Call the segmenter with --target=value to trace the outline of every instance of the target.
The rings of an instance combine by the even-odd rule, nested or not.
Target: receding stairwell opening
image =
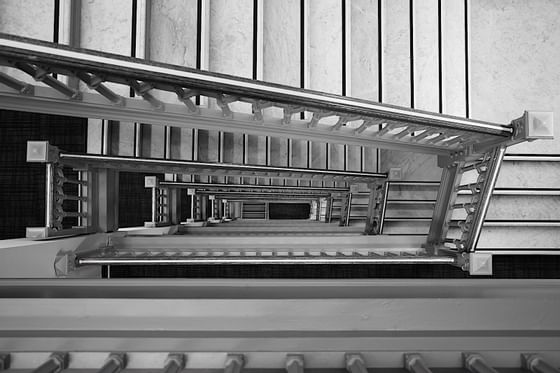
[[[273,220],[276,219],[309,219],[311,207],[309,203],[269,203],[269,219]]]

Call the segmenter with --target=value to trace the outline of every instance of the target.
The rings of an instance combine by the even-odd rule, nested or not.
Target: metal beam
[[[267,119],[260,125],[255,125],[253,114],[235,113],[233,117],[224,117],[221,110],[198,107],[196,113],[189,109],[182,103],[165,102],[165,110],[156,111],[149,103],[137,98],[123,98],[122,104],[116,105],[109,101],[99,94],[83,92],[80,101],[67,99],[52,88],[30,85],[28,90],[34,94],[22,94],[0,85],[0,108],[26,112],[38,112],[50,114],[133,122],[139,122],[158,125],[211,130],[221,130],[225,129],[229,132],[241,133],[253,135],[268,135],[284,138],[372,147],[379,147],[384,149],[408,151],[420,153],[448,155],[450,151],[445,145],[399,141],[357,132],[352,127],[343,127],[336,131],[321,127],[307,128],[306,122],[298,119],[292,119],[289,125],[283,125],[281,119]],[[498,139],[507,139],[500,136]]]
[[[216,163],[181,160],[172,160],[145,158],[83,154],[59,153],[59,162],[69,167],[82,168],[90,167],[133,172],[153,172],[187,174],[242,176],[259,176],[277,178],[300,179],[335,180],[357,183],[368,183],[388,177],[386,173],[374,173],[351,171],[321,170],[315,169],[249,165]]]
[[[520,352],[537,351],[553,366],[560,365],[560,320],[556,316],[560,311],[559,280],[427,280],[299,280],[165,279],[155,282],[149,279],[125,280],[21,280],[0,281],[0,348],[15,355],[13,369],[27,369],[32,362],[21,353],[36,351],[49,351],[58,346],[72,346],[72,368],[79,368],[88,352],[137,351],[147,355],[151,369],[161,369],[161,360],[171,351],[187,351],[191,362],[188,368],[200,367],[201,362],[223,368],[225,354],[245,354],[248,368],[264,368],[263,362],[273,362],[267,366],[281,368],[286,360],[286,351],[295,351],[306,355],[306,368],[345,367],[344,353],[359,351],[368,368],[401,367],[403,353],[418,350],[419,343],[432,368],[459,367],[461,351],[478,351],[496,366],[518,368]]]
[[[454,151],[464,150],[472,145],[486,141],[493,144],[509,141],[515,137],[514,124],[505,125],[462,118],[371,102],[347,97],[285,86],[182,67],[99,52],[89,51],[41,41],[0,34],[0,64],[17,67],[37,77],[36,71],[41,71],[40,78],[63,92],[62,96],[48,89],[36,93],[31,99],[34,110],[46,110],[51,113],[62,111],[67,114],[83,116],[117,120],[138,120],[146,123],[183,126],[186,121],[195,122],[194,127],[209,126],[225,126],[232,131],[289,137],[328,142],[371,146],[448,155]],[[63,97],[80,95],[84,92],[69,92],[63,89],[51,75],[56,74],[82,77],[91,87],[91,77],[102,76],[104,81],[130,86],[148,102],[126,99],[123,107],[115,107],[115,103],[124,103],[109,93],[106,99],[99,95],[87,96],[81,105]],[[251,103],[256,109],[275,106],[282,108],[297,107],[298,111],[313,112],[313,122],[292,122],[290,116],[273,120],[263,120],[261,126],[254,126],[255,114],[233,113],[227,104],[238,101]],[[191,101],[169,110],[166,103],[158,101],[148,92],[153,89],[179,93],[178,101],[184,100],[188,91],[217,100],[220,111],[198,110]],[[16,100],[9,100],[9,90],[2,99],[3,108],[26,110],[26,106]],[[339,118],[336,125],[321,123],[320,118],[332,116]],[[380,130],[370,123],[382,123],[384,128]],[[361,123],[348,125],[349,121]]]
[[[164,187],[172,188],[193,189],[216,190],[235,191],[233,190],[246,191],[251,191],[260,190],[284,192],[284,191],[321,192],[347,192],[350,188],[330,187],[297,186],[258,185],[234,184],[202,183],[178,182],[162,181],[158,184]]]
[[[68,47],[63,45],[4,34],[0,34],[0,56],[16,61],[24,61],[35,64],[47,64],[52,66],[52,71],[61,74],[84,69],[94,72],[102,72],[107,80],[124,83],[131,79],[156,82],[158,89],[172,89],[179,84],[204,91],[220,91],[229,95],[262,99],[300,106],[307,106],[325,111],[337,111],[354,115],[358,114],[433,126],[445,129],[456,129],[502,136],[510,136],[514,130],[508,125],[485,122],[404,108],[341,96],[257,81],[183,67],[132,58],[119,55]]]

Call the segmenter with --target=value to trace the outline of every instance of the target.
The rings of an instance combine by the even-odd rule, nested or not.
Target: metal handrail
[[[478,143],[500,143],[508,141],[514,134],[513,125],[492,123],[406,108],[342,96],[258,81],[117,55],[69,47],[53,43],[0,34],[0,64],[17,68],[48,85],[50,89],[58,92],[44,108],[50,112],[68,111],[69,105],[79,106],[83,99],[84,105],[80,109],[89,110],[95,105],[97,111],[102,103],[91,98],[88,93],[66,86],[50,74],[58,74],[77,77],[106,99],[111,109],[103,113],[113,119],[123,120],[118,111],[126,112],[131,116],[141,116],[145,109],[131,102],[140,100],[122,97],[110,90],[103,82],[117,83],[131,87],[151,108],[165,118],[167,104],[155,98],[149,91],[158,90],[174,92],[183,107],[187,105],[187,113],[172,112],[175,117],[189,115],[201,118],[209,115],[202,124],[195,120],[198,125],[221,124],[224,119],[230,120],[230,131],[258,131],[253,124],[266,122],[267,126],[257,127],[264,134],[283,136],[298,136],[302,138],[309,134],[316,140],[348,143],[358,141],[374,146],[439,154],[448,154]],[[37,95],[43,97],[39,91],[44,88],[22,82],[14,83],[15,79],[3,73],[1,82],[20,93],[20,101]],[[245,102],[253,105],[252,126],[248,122],[236,123],[239,118],[228,105],[234,102]],[[218,116],[214,116],[194,104],[191,98],[198,95],[206,96],[215,99],[222,113]],[[284,120],[263,119],[262,109],[274,106],[284,110]],[[309,121],[290,126],[292,114],[304,111],[312,112],[313,118]],[[336,125],[325,125],[319,122],[324,117],[338,117]],[[58,107],[54,103],[61,101],[60,92],[66,101],[66,106]],[[16,104],[6,96],[4,107]],[[361,121],[356,128],[347,123]],[[136,122],[150,118],[135,118]],[[171,125],[179,125],[176,119]],[[413,133],[420,134],[416,139]],[[131,105],[135,110],[129,112]]]
[[[271,166],[218,163],[182,160],[175,160],[117,156],[111,156],[87,154],[59,153],[60,162],[70,166],[80,167],[93,166],[103,166],[103,168],[118,169],[123,171],[144,172],[193,173],[204,175],[213,175],[222,173],[228,176],[258,176],[275,178],[294,179],[335,180],[339,179],[357,183],[368,183],[387,178],[387,173],[328,170]]]

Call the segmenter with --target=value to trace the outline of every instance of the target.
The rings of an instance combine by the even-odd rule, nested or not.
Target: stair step
[[[524,194],[520,195],[510,194],[499,194],[492,196],[487,214],[486,219],[491,220],[560,220],[560,198],[555,195],[544,195]],[[458,210],[453,212],[453,219],[462,218],[467,213],[463,210]],[[457,199],[457,203],[464,203],[469,201],[470,197],[466,195],[460,195]]]
[[[184,236],[180,235],[149,237],[117,237],[113,242],[114,247],[119,250],[132,249],[136,250],[141,249],[149,250],[159,248],[171,250],[194,249],[206,250],[218,247],[233,250],[257,250],[294,248],[296,242],[298,250],[315,250],[319,247],[323,249],[346,250],[381,248],[420,248],[425,242],[425,237],[421,236],[391,237],[382,235],[378,236],[368,236],[357,232],[359,227],[363,232],[364,224],[355,226],[341,227],[350,230],[355,230],[356,234],[349,240],[348,234],[312,235],[300,235],[286,234],[270,236],[263,240],[263,236],[193,236],[186,240]],[[338,229],[338,223],[325,224],[328,233],[329,228]]]
[[[425,200],[434,200],[437,198],[437,194],[439,187],[439,182],[390,182],[388,197],[388,199],[395,200],[418,200],[416,199]]]
[[[506,226],[485,226],[482,231],[478,245],[478,249],[499,248],[559,248],[560,236],[560,230],[556,224],[548,226],[548,225],[515,225]]]
[[[414,234],[427,235],[429,231],[430,223],[431,219],[404,219],[386,219],[384,223],[383,230],[383,234]]]
[[[511,160],[509,161],[504,161],[500,170],[496,185],[496,188],[549,188],[554,189],[560,185],[560,162],[554,161],[543,161]],[[463,184],[475,182],[478,175],[474,172],[465,173],[461,183]]]

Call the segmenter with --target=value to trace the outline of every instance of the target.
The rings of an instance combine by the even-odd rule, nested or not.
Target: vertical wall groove
[[[60,17],[60,0],[54,0],[54,15],[53,36],[53,42],[55,43],[59,43],[59,37]]]
[[[409,33],[410,31],[409,38],[409,44],[410,66],[410,107],[413,108],[415,107],[415,85],[414,62],[414,17],[414,0],[409,0],[409,22],[410,26]]]

